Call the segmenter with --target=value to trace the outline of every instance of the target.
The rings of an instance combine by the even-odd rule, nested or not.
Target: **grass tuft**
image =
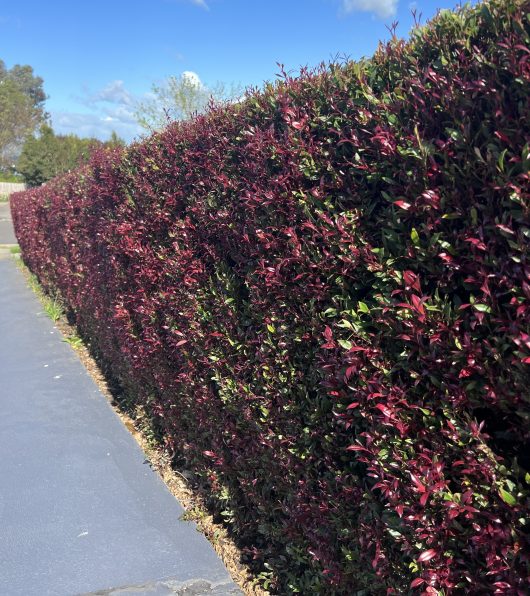
[[[21,260],[19,265],[27,274],[26,278],[28,285],[37,296],[42,304],[44,312],[53,322],[57,322],[64,314],[64,310],[58,295],[51,296],[45,293],[36,276],[28,270],[24,263]]]
[[[63,341],[69,344],[73,349],[78,350],[85,345],[83,341],[78,335],[74,334],[65,338]]]

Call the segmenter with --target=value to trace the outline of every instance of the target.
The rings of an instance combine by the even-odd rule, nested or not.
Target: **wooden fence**
[[[9,195],[14,192],[23,191],[27,186],[23,183],[0,182],[0,196],[4,195]]]

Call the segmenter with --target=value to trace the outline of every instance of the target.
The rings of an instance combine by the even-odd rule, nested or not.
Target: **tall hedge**
[[[127,149],[96,153],[87,167],[12,198],[14,221],[24,260],[48,290],[60,293],[83,331],[124,388],[131,407],[140,404],[151,414],[177,464],[191,465],[210,487],[213,507],[228,520],[270,587],[282,594],[529,593],[530,218],[530,1],[490,0],[477,6],[441,13],[406,42],[393,38],[366,61],[331,66],[284,79],[236,105],[215,109],[191,122],[176,124]]]

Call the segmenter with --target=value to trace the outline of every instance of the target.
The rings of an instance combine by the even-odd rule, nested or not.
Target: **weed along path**
[[[28,288],[13,258],[0,258],[0,479],[0,594],[8,596],[70,596],[83,594],[230,595],[241,594],[211,546],[192,523],[179,520],[184,511],[145,460],[144,454],[112,409],[71,349],[44,314],[40,303]]]

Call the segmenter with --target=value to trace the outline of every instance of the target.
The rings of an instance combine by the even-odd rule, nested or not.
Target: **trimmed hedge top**
[[[426,26],[414,30],[408,43],[394,38],[364,62],[330,66],[284,79],[236,105],[217,109],[190,122],[177,124],[127,149],[96,153],[88,167],[12,198],[13,217],[24,260],[48,290],[59,293],[126,392],[129,405],[148,409],[176,461],[193,467],[212,491],[212,505],[239,535],[265,584],[283,594],[528,593],[530,337],[530,42],[530,2],[492,0],[474,7],[441,13]]]

